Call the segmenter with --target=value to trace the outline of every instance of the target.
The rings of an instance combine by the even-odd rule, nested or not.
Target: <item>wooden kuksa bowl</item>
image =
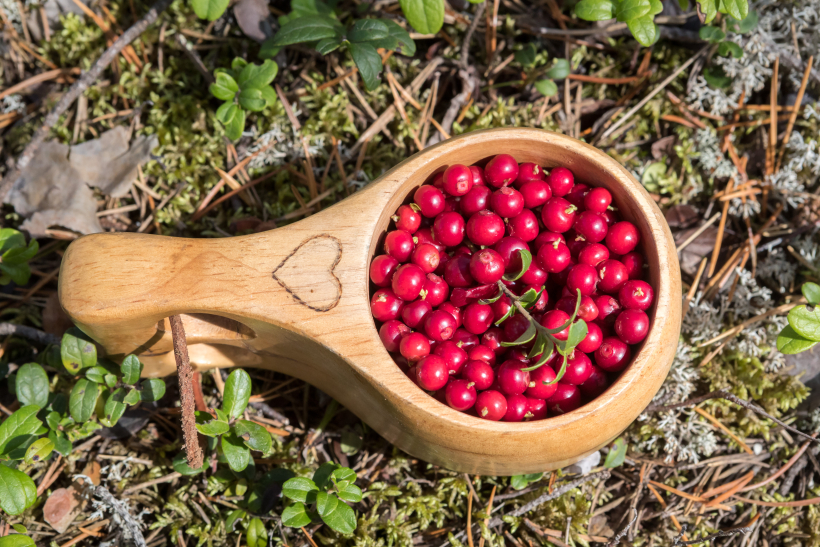
[[[664,381],[676,351],[681,319],[681,290],[679,266],[673,240],[663,216],[647,192],[621,165],[594,147],[568,137],[541,130],[512,128],[480,131],[456,137],[414,155],[344,201],[299,222],[260,234],[221,239],[190,239],[125,233],[89,235],[72,243],[65,254],[59,278],[59,297],[71,319],[115,358],[134,353],[144,362],[146,376],[166,376],[176,371],[168,316],[182,313],[192,362],[199,369],[234,366],[267,368],[303,379],[328,393],[391,442],[415,457],[459,471],[488,475],[507,475],[546,471],[569,465],[611,442],[641,413]],[[451,163],[474,164],[502,152],[512,154],[519,162],[534,162],[550,168],[563,164],[574,172],[577,181],[610,189],[622,217],[638,225],[649,266],[649,280],[656,292],[649,334],[631,364],[603,395],[573,412],[539,421],[517,423],[489,422],[451,409],[420,390],[403,374],[382,345],[370,311],[369,262],[379,252],[392,214],[418,187]]]

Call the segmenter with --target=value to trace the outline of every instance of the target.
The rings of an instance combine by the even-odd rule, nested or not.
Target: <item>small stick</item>
[[[728,210],[730,204],[728,201],[723,203],[722,213],[718,229],[718,233],[716,238],[710,265],[707,277],[712,277],[715,271],[718,258],[720,253],[726,222]],[[735,180],[732,177],[727,184],[726,193],[729,193]]]
[[[811,441],[806,441],[801,447],[787,463],[776,472],[767,478],[760,482],[741,489],[738,491],[743,492],[757,489],[770,483],[778,478],[796,463],[806,451]]]
[[[692,300],[696,293],[702,276],[705,270],[708,259],[703,257],[700,264],[693,282],[684,300],[682,307],[682,318],[685,318]]]
[[[472,532],[472,502],[473,498],[471,494],[469,497],[468,495],[467,520],[467,525],[466,530],[469,547],[474,547],[474,544]]]
[[[810,56],[802,79],[801,86],[798,92],[795,103],[796,108],[794,108],[791,112],[783,142],[775,166],[775,172],[779,171],[786,149],[786,147],[789,141],[803,97],[807,86],[813,63],[813,56]]]
[[[174,352],[177,368],[179,381],[181,408],[182,406],[181,422],[186,451],[187,463],[193,469],[198,469],[202,467],[204,459],[197,437],[197,430],[195,426],[195,400],[193,386],[193,371],[191,367],[187,350],[186,336],[180,315],[171,315],[169,319],[172,333]]]
[[[750,447],[742,440],[713,416],[704,410],[696,407],[693,410],[708,420],[717,427],[724,431],[728,435],[739,444],[744,451],[751,455],[755,454]]]
[[[774,114],[770,117],[769,140],[769,145],[767,148],[766,174],[772,174],[775,162],[774,159],[774,153],[777,143],[777,118]],[[779,56],[775,59],[770,87],[770,112],[776,112],[777,102],[779,63]]]
[[[488,517],[484,519],[484,523],[485,527],[489,524],[489,516],[492,512],[494,498],[496,490],[496,486],[494,484],[490,494],[488,503],[486,513]],[[482,534],[479,541],[479,547],[484,547],[485,539]]]

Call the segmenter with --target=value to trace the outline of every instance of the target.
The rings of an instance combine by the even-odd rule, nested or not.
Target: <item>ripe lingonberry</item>
[[[581,299],[581,303],[579,307],[577,317],[587,322],[594,321],[598,316],[598,309],[593,298],[585,295]],[[568,295],[559,299],[556,303],[555,308],[564,312],[571,316],[575,309],[577,300],[577,296]]]
[[[612,259],[608,259],[598,264],[597,269],[599,281],[598,282],[598,289],[602,292],[609,294],[616,294],[628,280],[628,274],[625,266],[620,261]]]
[[[528,364],[515,360],[507,360],[497,369],[497,378],[501,392],[506,395],[523,394],[528,387],[530,382],[529,372],[521,369],[527,368]]]
[[[436,217],[432,229],[433,236],[438,243],[447,247],[451,247],[460,245],[464,237],[465,224],[464,219],[458,212],[443,212]]]
[[[490,205],[492,210],[502,218],[511,218],[516,216],[522,212],[524,208],[524,199],[520,192],[511,187],[505,186],[494,192],[490,198]]]
[[[470,256],[459,254],[451,258],[445,266],[444,277],[450,287],[468,287],[472,285],[474,281],[470,272],[470,266],[471,260]]]
[[[605,239],[608,229],[605,219],[599,213],[592,211],[583,211],[576,218],[574,224],[575,231],[580,235],[589,243],[597,243]]]
[[[386,253],[394,258],[401,263],[407,262],[409,259],[415,246],[413,236],[407,232],[400,230],[395,230],[386,234],[384,247]]]
[[[551,243],[546,243],[541,246],[537,254],[537,261],[540,267],[544,270],[551,273],[557,273],[562,271],[568,267],[571,261],[571,254],[567,245],[557,240]]]
[[[435,246],[439,251],[443,251],[445,248],[445,246],[435,241],[432,231],[432,227],[423,227],[418,230],[414,235],[416,245],[429,244]]]
[[[468,359],[467,352],[456,342],[451,339],[443,342],[437,343],[432,353],[442,358],[445,362],[450,375],[458,375],[462,370],[464,365]]]
[[[371,300],[371,312],[375,319],[384,322],[398,318],[405,302],[399,298],[391,289],[385,288],[375,292]]]
[[[441,311],[445,312],[451,316],[455,320],[456,324],[456,329],[462,325],[462,309],[454,305],[449,301],[440,305],[437,311]]]
[[[638,252],[631,252],[621,257],[620,261],[624,264],[627,269],[628,277],[631,280],[637,280],[643,278],[645,264],[643,255]]]
[[[599,187],[590,190],[586,195],[584,199],[584,205],[586,209],[600,213],[602,213],[607,210],[612,201],[612,195],[607,189]]]
[[[649,319],[645,312],[638,309],[626,309],[619,314],[615,321],[614,328],[615,332],[619,338],[628,344],[635,344],[639,343],[645,339],[648,333],[649,327]]]
[[[443,359],[435,355],[427,355],[418,362],[416,366],[416,377],[418,385],[423,389],[427,391],[436,391],[445,387],[449,380],[449,375],[446,364]]]
[[[444,172],[442,182],[444,191],[452,196],[463,196],[469,192],[473,185],[473,173],[469,167],[460,164],[456,164],[447,168]]]
[[[564,235],[544,230],[540,233],[532,243],[532,247],[535,253],[537,253],[543,245],[549,243],[553,243],[556,241],[566,244],[566,240]]]
[[[423,185],[418,188],[414,195],[414,201],[419,208],[422,215],[428,218],[434,218],[439,214],[443,212],[445,207],[445,197],[441,190],[431,185]]]
[[[526,242],[532,241],[537,237],[539,229],[538,220],[535,214],[530,209],[523,209],[521,213],[514,217],[508,219],[508,231],[510,236],[518,238]]]
[[[496,356],[494,351],[488,347],[483,345],[476,345],[468,350],[468,359],[471,361],[482,361],[491,366],[496,363]]]
[[[529,309],[535,312],[539,312],[545,310],[549,302],[549,298],[548,293],[544,288],[543,282],[540,284],[534,284],[525,286],[525,292],[529,290],[535,290],[536,292],[540,291],[538,298],[534,304]]]
[[[431,185],[438,189],[443,191],[443,172],[440,172],[435,174],[431,183]]]
[[[528,182],[543,180],[543,172],[541,166],[535,163],[526,162],[519,164],[518,174],[515,180],[515,186],[519,187]]]
[[[389,320],[382,325],[379,330],[379,336],[387,351],[391,352],[395,352],[399,350],[399,344],[403,336],[410,333],[412,329],[400,321],[396,320]]]
[[[578,386],[584,396],[589,399],[592,399],[597,397],[605,391],[609,385],[609,382],[605,372],[599,367],[592,365],[592,372],[587,380]]]
[[[449,197],[445,199],[445,207],[443,212],[458,212],[460,209],[460,198],[456,197]]]
[[[482,284],[493,284],[501,279],[505,271],[505,265],[502,257],[497,251],[487,248],[479,251],[470,257],[470,273],[475,281]]]
[[[587,322],[587,327],[588,331],[586,337],[575,347],[579,350],[588,354],[594,353],[601,345],[603,340],[603,334],[600,326],[594,322]]]
[[[464,310],[463,319],[463,326],[467,331],[477,335],[484,334],[492,324],[493,320],[493,312],[491,306],[486,304],[481,304],[477,302],[468,305]]]
[[[469,351],[480,343],[478,336],[471,333],[460,327],[456,331],[451,340],[461,346],[465,351]]]
[[[577,386],[559,382],[556,392],[552,397],[546,400],[547,407],[550,414],[560,415],[573,411],[581,406],[581,393]]]
[[[635,225],[627,221],[622,221],[616,223],[610,228],[606,238],[606,243],[609,249],[615,254],[622,255],[632,252],[638,244],[640,240],[640,235]]]
[[[537,261],[533,261],[530,265],[526,272],[522,276],[519,280],[523,285],[534,285],[541,286],[545,284],[548,276],[547,272],[539,267]]]
[[[631,356],[631,352],[628,345],[618,337],[606,337],[599,348],[594,353],[596,364],[605,371],[610,372],[618,372],[624,369],[627,365]]]
[[[531,421],[540,420],[546,418],[548,413],[545,399],[527,397],[527,412],[525,415],[524,421]]]
[[[542,221],[548,230],[557,233],[563,233],[569,230],[573,225],[576,215],[577,207],[561,197],[555,197],[555,195],[542,206],[541,217]]]
[[[466,227],[466,232],[467,236],[474,244],[482,246],[491,246],[495,244],[503,238],[505,230],[505,225],[503,219],[491,211],[487,210],[482,210],[472,215],[468,221]]]
[[[411,234],[415,233],[420,226],[422,218],[421,214],[411,207],[403,204],[391,218],[395,223],[397,229],[405,231]]]
[[[404,264],[398,268],[394,274],[391,285],[395,295],[407,302],[414,300],[418,297],[423,287],[426,277],[425,272],[419,267],[414,264]]]
[[[653,300],[654,294],[650,285],[644,281],[638,280],[631,280],[624,283],[619,292],[618,299],[622,307],[629,309],[635,309],[643,311],[647,310],[651,305]]]
[[[506,295],[502,295],[498,300],[491,304],[493,311],[494,316],[493,321],[498,321],[508,313],[512,306],[512,302]]]
[[[401,315],[402,319],[407,326],[412,329],[415,329],[422,325],[424,320],[429,313],[432,312],[432,307],[428,301],[419,299],[406,304],[403,309]]]
[[[486,182],[484,174],[484,170],[478,166],[469,166],[472,174],[473,186],[485,186]]]
[[[572,173],[569,169],[562,167],[557,167],[552,169],[546,179],[552,190],[553,196],[564,196],[570,192],[574,184],[574,177]]]
[[[597,320],[601,325],[610,327],[613,326],[616,318],[621,309],[619,302],[614,298],[608,295],[601,295],[595,298],[595,303],[598,309],[598,316]]]
[[[414,332],[404,336],[399,343],[399,350],[402,355],[411,362],[417,361],[430,354],[430,344],[428,338],[423,334],[418,332]]]
[[[411,257],[411,262],[421,268],[426,273],[432,273],[438,268],[440,261],[440,252],[435,246],[426,243],[416,246]]]
[[[504,349],[501,345],[501,343],[504,338],[504,331],[498,327],[492,327],[482,335],[480,343],[497,353]]]
[[[582,295],[591,296],[595,291],[598,280],[598,276],[595,268],[586,264],[575,264],[570,270],[567,279],[566,285],[572,294],[577,294],[576,291],[580,291]]]
[[[507,343],[512,343],[519,339],[527,330],[529,326],[529,320],[522,315],[516,314],[506,320],[502,325],[504,333],[503,337],[503,341]]]
[[[451,339],[457,327],[456,319],[448,312],[439,309],[434,311],[427,315],[424,325],[425,334],[432,340],[439,342]]]
[[[508,236],[503,238],[494,245],[493,249],[498,252],[502,259],[505,267],[506,272],[520,271],[522,265],[520,257],[519,250],[524,250],[529,251],[529,247],[527,243],[517,237],[512,237]]]
[[[545,328],[551,330],[556,329],[566,324],[566,328],[552,335],[557,339],[563,341],[567,340],[569,332],[569,323],[570,315],[560,310],[550,310],[543,315],[539,323]]]
[[[468,217],[483,210],[488,208],[490,196],[492,195],[492,190],[486,186],[474,186],[468,193],[461,198],[459,203],[460,211],[464,216]]]
[[[578,262],[592,266],[596,266],[601,262],[609,258],[609,251],[604,244],[597,243],[591,243],[583,247],[578,254]]]
[[[569,193],[564,196],[565,199],[580,209],[585,209],[584,202],[585,197],[589,190],[589,187],[583,184],[575,184]]]
[[[465,380],[456,379],[451,381],[446,385],[445,394],[445,398],[448,405],[455,410],[464,411],[473,407],[476,401],[477,396],[476,389],[473,384]]]
[[[519,168],[518,164],[512,156],[508,154],[500,154],[491,159],[484,168],[484,172],[485,178],[488,184],[495,187],[500,187],[508,185],[514,181],[517,177],[519,172]]]
[[[550,187],[544,180],[536,180],[534,181],[527,182],[520,186],[519,190],[524,200],[525,208],[533,209],[542,205],[548,201],[552,196],[552,192]]]
[[[503,419],[505,422],[519,422],[524,420],[528,407],[527,398],[523,395],[509,395],[507,398],[507,410]]]
[[[557,383],[552,383],[556,377],[555,371],[548,365],[546,364],[530,372],[530,381],[526,390],[526,395],[530,397],[541,399],[547,399],[551,397],[557,389]]]
[[[433,308],[437,307],[447,300],[449,293],[449,287],[445,281],[438,275],[430,273],[426,277],[422,291],[420,294],[423,299],[430,303]]]
[[[370,268],[370,279],[377,287],[385,287],[391,284],[393,275],[399,263],[396,259],[389,255],[379,255],[372,260]]]
[[[495,373],[492,367],[486,362],[479,360],[469,360],[464,366],[461,373],[462,378],[474,384],[477,390],[482,391],[489,389],[495,380]]]
[[[478,394],[474,408],[476,409],[478,417],[492,421],[498,421],[502,419],[506,413],[507,409],[507,402],[505,397],[500,392],[493,390],[488,390]]]
[[[570,356],[567,361],[567,365],[564,376],[562,377],[561,382],[574,385],[579,385],[584,383],[592,373],[593,369],[592,363],[585,353],[575,350]]]

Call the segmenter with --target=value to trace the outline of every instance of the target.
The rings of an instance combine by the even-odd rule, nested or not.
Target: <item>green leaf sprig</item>
[[[820,285],[810,282],[802,284],[801,291],[809,304],[797,306],[791,309],[788,315],[788,325],[782,329],[777,338],[776,345],[778,350],[785,354],[797,354],[813,348],[820,340],[820,301]]]
[[[216,81],[209,88],[212,95],[225,102],[216,110],[216,119],[224,126],[229,139],[236,140],[240,138],[245,127],[246,111],[257,112],[274,105],[277,100],[276,92],[270,84],[278,74],[278,64],[267,58],[262,65],[252,64],[237,56],[233,61],[230,69],[216,69],[215,74]]]
[[[283,484],[283,495],[292,502],[283,511],[281,516],[283,525],[293,527],[302,527],[319,520],[337,532],[349,534],[356,530],[356,512],[347,504],[361,501],[363,496],[362,490],[354,484],[358,475],[352,470],[330,462],[321,465],[310,480],[304,477],[295,477],[288,480]]]
[[[28,262],[36,255],[39,249],[38,241],[32,239],[27,245],[24,234],[11,228],[1,228],[0,233],[0,285],[6,285],[13,281],[16,284],[21,286],[28,283],[31,273]]]

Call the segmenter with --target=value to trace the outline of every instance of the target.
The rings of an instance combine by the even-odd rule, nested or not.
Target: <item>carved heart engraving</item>
[[[341,283],[333,271],[343,255],[341,242],[336,238],[327,234],[320,234],[304,241],[291,252],[274,270],[272,276],[299,303],[313,310],[323,312],[329,311],[337,305],[342,295]]]

